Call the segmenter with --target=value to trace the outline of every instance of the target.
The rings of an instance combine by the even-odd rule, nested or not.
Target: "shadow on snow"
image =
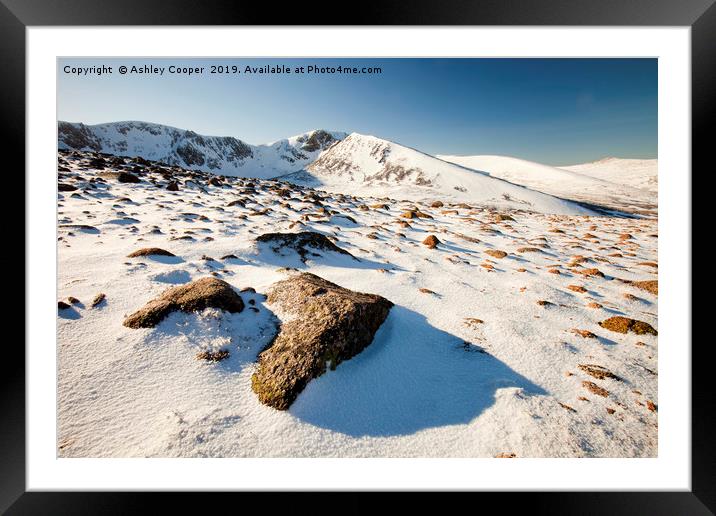
[[[355,437],[404,435],[428,428],[468,423],[495,403],[495,392],[500,388],[515,387],[523,389],[526,394],[547,394],[544,390],[491,355],[479,352],[479,346],[465,345],[464,340],[430,325],[423,315],[396,305],[377,333],[373,343],[357,356],[339,365],[337,369],[311,381],[289,410],[291,414],[308,423]]]

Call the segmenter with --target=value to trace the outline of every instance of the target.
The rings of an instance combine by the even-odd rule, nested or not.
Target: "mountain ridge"
[[[594,162],[566,167],[554,167],[507,156],[486,155],[466,156],[432,155],[418,149],[372,135],[317,129],[266,144],[254,145],[233,136],[209,136],[167,125],[131,120],[90,125],[63,121],[58,122],[58,149],[87,150],[123,156],[132,156],[226,176],[252,177],[262,179],[274,178],[335,191],[356,189],[366,195],[384,196],[389,195],[411,200],[442,199],[548,212],[576,214],[593,212],[578,203],[634,212],[653,209],[656,205],[656,160],[628,160],[611,157]],[[636,171],[633,177],[624,177],[623,169]]]
[[[58,149],[90,150],[112,154],[136,156],[186,168],[211,172],[223,175],[249,176],[263,178],[280,173],[291,173],[299,170],[317,158],[320,153],[346,134],[341,132],[318,129],[263,145],[253,145],[232,136],[207,136],[188,130],[165,125],[139,121],[126,121],[89,125],[78,123],[58,121]]]

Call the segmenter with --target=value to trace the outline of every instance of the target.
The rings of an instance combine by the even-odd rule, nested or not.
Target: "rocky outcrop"
[[[174,254],[166,250],[160,248],[152,247],[150,248],[142,248],[131,253],[126,256],[132,258],[136,257],[149,256],[155,255],[162,256],[174,257]]]
[[[393,304],[381,296],[352,291],[309,273],[303,273],[274,284],[269,291],[267,302],[294,316],[290,321],[283,323],[276,338],[259,356],[258,367],[252,378],[252,388],[262,403],[280,410],[286,410],[311,380],[324,374],[327,368],[335,369],[337,365],[359,353],[371,343],[376,332],[386,318]]]
[[[324,130],[316,130],[308,135],[302,136],[296,140],[301,144],[301,149],[307,152],[314,152],[318,150],[324,150],[338,140],[331,134]]]
[[[147,328],[154,327],[172,312],[179,310],[186,312],[198,311],[211,307],[234,313],[240,312],[244,309],[244,304],[241,298],[227,282],[216,278],[202,278],[188,284],[168,289],[157,298],[149,302],[142,308],[125,319],[124,326],[131,328]]]
[[[354,258],[352,254],[344,250],[337,246],[323,234],[309,231],[304,232],[292,233],[271,233],[263,234],[256,238],[256,242],[260,244],[268,244],[273,252],[277,253],[284,249],[292,249],[300,255],[302,261],[305,262],[311,249],[325,251],[330,251],[350,256]]]

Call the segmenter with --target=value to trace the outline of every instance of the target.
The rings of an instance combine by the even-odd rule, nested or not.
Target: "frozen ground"
[[[646,321],[658,329],[657,296],[619,280],[657,279],[657,220],[543,214],[506,208],[498,211],[515,219],[499,221],[494,208],[417,205],[433,219],[400,217],[416,203],[322,193],[321,207],[308,201],[309,189],[275,182],[229,178],[220,186],[210,185],[202,173],[190,178],[176,169],[138,172],[141,183],[120,183],[113,179],[98,180],[86,154],[61,154],[60,182],[79,188],[58,193],[58,300],[76,297],[81,304],[58,311],[58,455],[65,457],[163,457],[186,456],[231,457],[489,457],[514,454],[518,457],[649,457],[657,455],[657,336],[613,333],[597,323],[616,314]],[[364,352],[310,383],[287,412],[260,405],[249,384],[257,353],[272,339],[281,318],[261,296],[271,284],[290,275],[285,266],[309,271],[350,289],[382,295],[396,304],[371,344]],[[256,308],[233,315],[210,309],[198,314],[175,313],[151,330],[124,328],[123,319],[169,287],[213,274],[237,288],[254,287],[257,293],[241,292],[245,304],[254,299]],[[293,254],[278,255],[253,243],[262,232],[317,230],[336,238],[336,244],[361,260],[325,252],[303,263]],[[155,246],[169,250],[178,257],[126,258],[135,249]],[[594,379],[578,365],[598,364],[622,379]],[[198,351],[228,349],[230,358],[216,363],[196,359]],[[609,392],[605,398],[585,389],[583,381],[591,381]],[[421,244],[430,233],[442,241],[435,250]],[[179,182],[179,192],[167,191],[169,176]],[[100,291],[107,298],[95,308],[89,304]],[[579,274],[593,267],[605,277]],[[501,259],[489,255],[491,249],[509,253]],[[594,338],[581,337],[574,330],[593,331]]]

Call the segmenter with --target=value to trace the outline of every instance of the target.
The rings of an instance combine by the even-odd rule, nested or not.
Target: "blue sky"
[[[643,158],[657,158],[657,59],[198,59],[77,59],[58,59],[58,119],[89,124],[127,120],[139,120],[170,125],[208,135],[233,136],[253,144],[266,143],[318,128],[372,134],[433,154],[497,154],[513,156],[554,165],[563,165],[595,160],[608,156]],[[231,74],[165,75],[123,75],[116,72],[120,65],[201,66],[207,68],[212,65],[237,65],[242,72],[247,65],[334,66],[381,67],[381,74],[338,75],[318,74],[262,75]],[[63,72],[64,66],[92,66],[105,64],[113,67],[113,74],[79,76]]]

